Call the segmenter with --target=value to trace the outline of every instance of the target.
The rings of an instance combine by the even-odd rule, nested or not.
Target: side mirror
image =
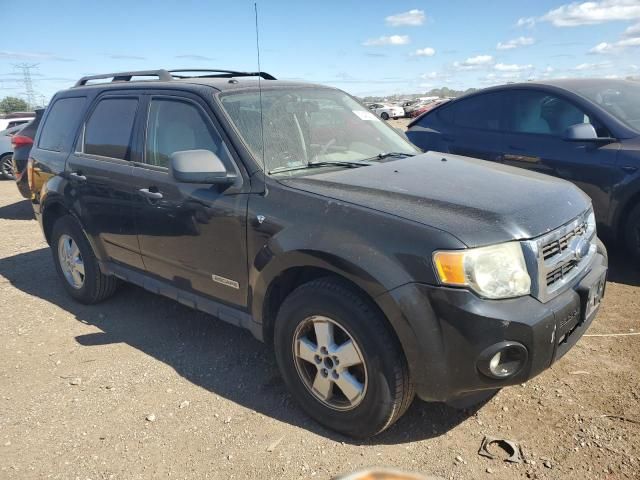
[[[598,137],[596,130],[590,123],[581,123],[579,124],[571,125],[564,131],[564,140],[574,142],[600,142],[607,143],[615,141],[615,139],[610,137]]]
[[[235,179],[235,175],[229,175],[223,163],[216,154],[208,150],[187,150],[175,152],[170,156],[170,173],[178,182],[189,183],[226,184],[232,183]]]

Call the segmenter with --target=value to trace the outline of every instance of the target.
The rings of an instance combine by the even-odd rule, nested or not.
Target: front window
[[[288,89],[281,88],[262,90],[262,115],[260,101],[260,93],[256,91],[224,94],[221,98],[223,106],[255,157],[265,168],[269,174],[303,174],[315,166],[342,168],[352,165],[363,164],[382,160],[389,156],[407,156],[419,153],[412,145],[375,115],[343,92],[324,88],[301,87]],[[264,144],[261,138],[264,130]]]
[[[640,84],[636,84],[629,82],[608,82],[597,86],[581,87],[575,87],[576,92],[592,101],[622,122],[635,130],[640,132]]]

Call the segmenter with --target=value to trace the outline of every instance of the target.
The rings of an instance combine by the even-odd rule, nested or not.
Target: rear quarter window
[[[70,97],[68,98],[60,98],[53,103],[47,116],[38,143],[38,148],[57,152],[70,151],[71,145],[85,107],[86,97]]]

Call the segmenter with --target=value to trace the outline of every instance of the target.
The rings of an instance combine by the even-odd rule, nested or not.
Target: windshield
[[[627,125],[640,133],[640,84],[624,83],[616,83],[610,82],[597,87],[581,88],[576,88],[577,92],[586,97],[595,103]]]
[[[292,175],[307,171],[307,167],[325,166],[348,169],[348,164],[356,164],[360,162],[365,165],[372,161],[380,161],[389,153],[400,155],[416,155],[419,151],[376,116],[345,93],[332,89],[305,87],[290,89],[280,88],[262,91],[262,125],[260,110],[260,96],[258,91],[231,93],[221,96],[222,104],[259,163],[263,163],[263,147],[265,168],[268,173]],[[262,140],[262,129],[264,129],[264,146]]]

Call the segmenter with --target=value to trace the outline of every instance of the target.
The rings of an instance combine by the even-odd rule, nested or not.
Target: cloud
[[[393,35],[389,36],[383,36],[373,39],[369,39],[362,43],[365,46],[382,46],[391,45],[396,46],[401,45],[405,45],[410,43],[410,39],[408,35]]]
[[[0,59],[16,60],[39,61],[52,61],[71,62],[76,60],[68,58],[58,56],[50,53],[28,52],[24,52],[6,51],[0,50]]]
[[[385,19],[386,23],[391,26],[395,27],[402,26],[419,26],[423,24],[426,20],[426,16],[423,10],[413,9],[406,12],[388,16]]]
[[[387,57],[387,55],[383,53],[375,52],[365,52],[365,55],[371,57],[379,58],[383,57]]]
[[[590,25],[603,23],[613,21],[626,21],[640,18],[640,3],[636,0],[601,0],[599,1],[575,2],[561,6],[550,11],[540,18],[540,20],[549,22],[556,27],[573,27],[583,25]]]
[[[138,60],[146,60],[146,57],[132,55],[120,54],[109,54],[108,57],[112,59],[119,59]]]
[[[214,59],[215,58],[196,54],[184,54],[182,55],[178,55],[173,57],[178,59],[193,60],[209,61],[214,60]]]
[[[418,49],[411,55],[418,56],[423,56],[430,57],[435,55],[436,51],[435,49],[430,47],[425,47],[427,48]]]
[[[623,33],[622,36],[627,38],[632,37],[640,37],[640,23],[628,27]]]
[[[489,55],[479,55],[472,57],[468,58],[462,62],[454,62],[453,67],[458,70],[472,70],[492,65],[494,62],[494,58]]]
[[[583,71],[594,70],[598,69],[607,68],[611,66],[611,63],[607,62],[602,62],[604,63],[583,63],[573,67],[573,70],[578,71]]]
[[[598,44],[588,51],[593,54],[612,54],[619,53],[624,50],[628,48],[635,47],[640,47],[640,35],[636,37],[625,38],[614,43],[602,42]]]
[[[531,45],[535,43],[535,39],[531,37],[520,36],[520,37],[510,40],[506,42],[499,42],[496,47],[499,50],[507,50],[514,49],[519,47]]]
[[[515,26],[519,27],[532,28],[536,23],[536,18],[534,17],[525,17],[518,19]]]
[[[524,65],[499,63],[494,66],[495,70],[503,72],[519,72],[524,71],[531,70],[535,67],[530,64]]]
[[[421,78],[425,80],[445,80],[450,79],[452,75],[449,73],[445,72],[431,71],[433,72],[428,72],[421,75],[420,78]]]

